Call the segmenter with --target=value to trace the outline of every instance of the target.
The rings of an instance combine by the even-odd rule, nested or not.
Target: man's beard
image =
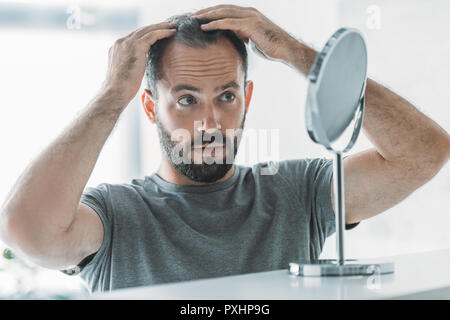
[[[186,163],[174,160],[173,157],[176,156],[182,157],[184,155],[180,154],[176,155],[173,151],[177,143],[171,140],[170,135],[161,123],[157,111],[156,114],[156,121],[160,143],[173,167],[182,174],[192,180],[198,182],[209,183],[214,182],[224,177],[231,168],[237,153],[240,141],[240,135],[234,135],[233,154],[232,163],[227,163],[226,158],[230,148],[228,148],[229,142],[226,141],[227,136],[223,135],[223,141],[211,141],[207,143],[217,142],[218,143],[222,143],[225,148],[226,152],[223,152],[223,159],[222,163],[215,163],[209,164],[202,162],[201,164],[193,163]],[[246,116],[246,110],[245,112],[239,129],[243,129]],[[219,149],[220,148],[216,148],[216,154]],[[190,144],[188,148],[192,148]],[[184,148],[181,153],[185,150]]]

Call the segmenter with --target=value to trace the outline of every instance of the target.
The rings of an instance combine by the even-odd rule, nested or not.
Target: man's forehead
[[[173,94],[185,90],[193,91],[201,93],[205,91],[211,91],[215,92],[224,91],[231,88],[231,89],[240,90],[244,85],[244,74],[240,72],[225,73],[211,75],[200,73],[196,76],[194,72],[191,74],[184,74],[171,73],[165,74],[163,78],[157,84],[163,86]],[[177,74],[172,77],[171,74]]]
[[[180,62],[190,61],[199,63],[217,61],[221,62],[230,61],[234,62],[239,61],[240,57],[237,51],[230,41],[224,38],[219,38],[216,42],[204,44],[203,46],[190,46],[177,40],[171,41],[165,49],[163,60],[168,63],[182,61]]]
[[[186,90],[198,92],[202,92],[203,90],[201,86],[195,86],[195,84],[183,83],[179,84],[177,84],[170,89],[171,93],[176,93],[183,90]],[[238,90],[240,87],[239,83],[234,80],[232,80],[228,82],[217,86],[213,89],[213,91],[218,92],[223,91],[230,88],[233,88]]]
[[[218,40],[215,44],[210,44],[203,48],[193,48],[185,45],[177,41],[170,43],[166,50],[162,61],[165,78],[170,81],[171,86],[175,86],[192,82],[200,82],[207,78],[215,82],[221,82],[222,85],[233,80],[238,82],[242,76],[243,71],[241,58],[233,46],[229,43]]]

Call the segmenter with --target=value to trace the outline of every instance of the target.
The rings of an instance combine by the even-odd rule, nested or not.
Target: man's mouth
[[[204,144],[200,147],[201,146],[195,146],[192,148],[198,149],[202,148],[203,150],[206,149],[219,148],[223,148],[224,146],[223,144],[211,143],[209,144]]]
[[[195,146],[193,147],[195,152],[200,152],[203,154],[206,150],[208,151],[210,156],[214,157],[216,154],[216,148],[223,148],[224,146],[223,144],[211,143],[207,144],[203,144],[202,146]]]

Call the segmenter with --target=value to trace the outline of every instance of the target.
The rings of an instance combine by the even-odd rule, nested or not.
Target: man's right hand
[[[168,22],[162,22],[162,23],[146,26],[136,30],[126,36],[115,41],[114,45],[109,50],[109,60],[108,69],[104,85],[104,90],[111,90],[127,103],[133,99],[139,90],[145,71],[147,59],[147,53],[152,45],[157,41],[164,38],[172,36],[176,31],[176,24]]]

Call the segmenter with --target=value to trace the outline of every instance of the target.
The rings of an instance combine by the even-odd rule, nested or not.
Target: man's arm
[[[88,255],[97,251],[102,243],[103,235],[103,227],[100,219],[94,211],[87,206],[79,204],[80,198],[97,160],[100,152],[121,113],[139,90],[145,70],[147,52],[153,43],[174,33],[173,24],[165,22],[160,24],[140,28],[127,36],[116,41],[109,51],[109,67],[104,86],[98,95],[68,127],[27,167],[10,192],[2,206],[0,213],[0,235],[2,240],[16,251],[25,255],[32,261],[42,266],[52,268],[62,268],[75,265]]]
[[[390,208],[404,199],[414,191],[435,176],[446,163],[450,156],[450,138],[446,131],[400,96],[369,78],[366,89],[366,106],[363,124],[363,131],[375,147],[371,149],[346,157],[344,161],[346,213],[346,223],[353,223],[369,218]],[[286,63],[305,75],[309,72],[317,52],[299,41],[293,41],[288,51]],[[332,203],[334,201],[332,181],[331,188]]]

